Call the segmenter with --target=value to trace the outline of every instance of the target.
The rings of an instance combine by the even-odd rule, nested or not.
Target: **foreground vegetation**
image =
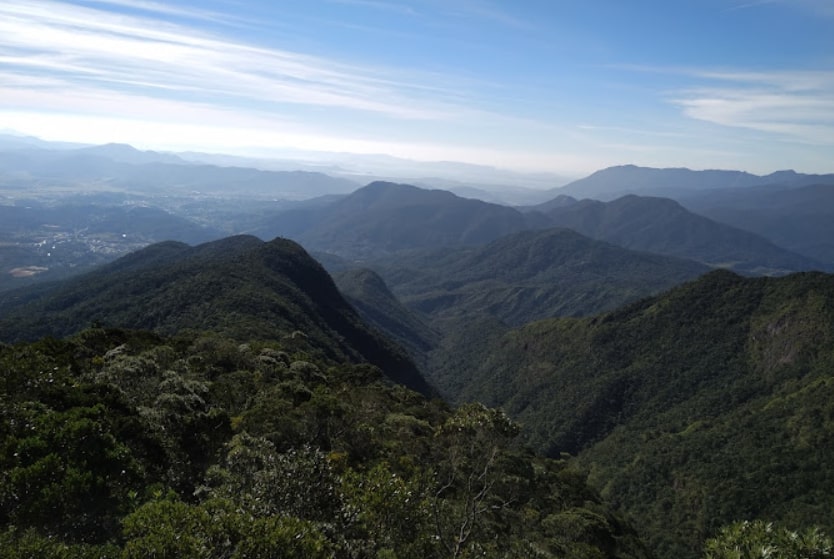
[[[473,404],[454,409],[384,380],[376,366],[312,360],[303,347],[286,348],[274,342],[241,343],[213,335],[162,336],[143,332],[94,328],[62,341],[51,339],[0,347],[0,555],[7,558],[156,557],[184,558],[225,557],[565,557],[648,557],[636,536],[599,499],[564,461],[537,458],[514,443],[518,428],[501,412]]]

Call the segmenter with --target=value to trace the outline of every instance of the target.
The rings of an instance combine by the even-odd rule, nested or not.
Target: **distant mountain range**
[[[83,146],[46,142],[33,138],[0,134],[0,180],[16,197],[48,187],[61,196],[68,190],[128,193],[150,199],[168,199],[166,210],[171,210],[171,197],[240,199],[250,197],[297,200],[336,195],[348,197],[343,201],[330,201],[290,212],[264,207],[260,215],[239,216],[213,225],[227,233],[253,233],[267,240],[278,235],[293,237],[312,249],[363,258],[399,250],[444,245],[469,245],[487,242],[513,232],[555,226],[572,227],[586,235],[632,248],[679,256],[748,273],[776,273],[834,266],[834,248],[826,239],[831,237],[834,209],[824,189],[834,189],[834,175],[808,175],[786,170],[763,176],[738,171],[643,168],[631,165],[607,168],[560,188],[538,191],[537,198],[552,197],[521,217],[505,206],[463,198],[442,191],[378,181],[356,191],[357,183],[318,172],[258,169],[232,166],[235,162],[256,164],[260,160],[192,154],[174,154],[138,150],[126,144]],[[573,206],[573,200],[594,198],[610,202],[626,194],[665,196],[702,215],[768,239],[775,247],[755,238],[707,224],[688,215],[681,223],[671,223],[673,214],[683,217],[680,208],[644,208],[658,215],[637,217],[636,223],[593,224],[588,212],[600,214],[602,207]],[[450,175],[446,180],[427,180],[470,195],[502,199],[495,192],[469,185]],[[635,218],[636,207],[622,214],[623,202],[606,210],[602,219],[615,221]],[[461,170],[454,163],[445,163],[436,169]],[[206,165],[204,161],[222,161],[224,165]],[[774,200],[766,209],[762,204],[764,198]],[[799,199],[808,202],[802,208],[796,204]],[[643,231],[627,231],[640,225]],[[779,249],[801,254],[804,259]],[[544,220],[538,213],[550,214]]]
[[[74,150],[130,164],[166,163],[216,167],[246,168],[264,171],[287,172],[301,171],[317,175],[325,174],[333,178],[347,180],[355,186],[376,181],[407,182],[428,188],[442,188],[464,196],[505,204],[535,204],[547,199],[546,189],[569,183],[568,177],[550,173],[524,173],[488,166],[449,161],[416,161],[384,155],[355,154],[266,147],[260,153],[249,157],[215,153],[185,152],[172,153],[138,150],[126,144],[109,144],[97,146],[63,142],[51,142],[28,136],[0,132],[0,150],[18,151],[33,149],[55,151]],[[319,190],[309,193],[307,197],[333,192],[344,192],[343,188],[329,191]],[[304,193],[292,193],[296,197]]]
[[[107,144],[79,148],[71,152],[72,155],[86,155],[104,158],[119,162],[138,165],[156,163],[163,163],[179,165],[191,164],[184,159],[174,154],[145,150],[139,150],[128,144],[111,143]]]
[[[0,129],[0,150],[16,150],[24,148],[37,148],[57,150],[66,149],[75,149],[79,148],[90,147],[90,144],[71,142],[48,141],[32,136],[17,133],[12,130]]]
[[[457,246],[482,244],[514,232],[547,226],[547,220],[538,214],[525,214],[515,209],[478,200],[461,198],[447,191],[423,189],[409,185],[381,182],[375,182],[325,206],[284,212],[271,216],[251,232],[265,238],[280,235],[296,239],[309,249],[331,252],[347,258],[365,259],[404,250],[444,246]]]
[[[759,275],[779,274],[793,271],[826,269],[826,265],[775,245],[765,237],[694,214],[672,199],[627,195],[608,202],[587,199],[570,204],[563,196],[559,205],[546,204],[535,208],[543,212],[555,225],[569,228],[595,239],[604,240],[623,247],[695,260],[713,267],[721,267]],[[834,261],[830,267],[834,269]]]
[[[350,259],[367,260],[408,250],[429,248],[480,245],[517,232],[564,226],[598,240],[603,240],[622,247],[693,260],[715,267],[722,267],[752,274],[782,274],[794,271],[834,268],[834,261],[829,265],[779,247],[763,237],[692,213],[673,200],[629,195],[610,202],[576,199],[562,195],[549,202],[520,210],[460,197],[445,191],[423,189],[408,185],[378,182],[359,189],[347,196],[317,206],[273,213],[250,231],[265,239],[278,235],[294,238],[312,250],[331,253]]]
[[[410,185],[376,182],[357,190],[348,196],[314,207],[274,213],[251,231],[264,239],[279,235],[294,238],[312,250],[333,253],[349,259],[372,259],[406,250],[439,247],[480,245],[513,233],[557,226],[570,228],[587,236],[628,248],[695,260],[714,267],[723,267],[753,274],[777,274],[800,270],[825,269],[828,265],[778,247],[763,237],[696,215],[669,199],[629,196],[607,203],[591,200],[578,201],[563,195],[541,205],[526,208],[523,212],[512,208],[459,197],[446,191],[421,189]]]
[[[606,201],[630,194],[676,198],[706,191],[739,189],[771,185],[793,188],[818,183],[834,184],[834,174],[824,175],[810,175],[788,170],[761,176],[740,171],[720,170],[696,171],[684,168],[657,169],[628,165],[605,168],[585,178],[574,181],[560,188],[550,189],[554,196],[561,194],[579,198],[591,198]]]
[[[149,243],[168,239],[194,243],[240,231],[267,239],[282,236],[294,239],[313,251],[330,253],[352,260],[369,260],[407,250],[481,245],[510,234],[559,226],[571,228],[587,236],[629,248],[689,259],[750,274],[779,274],[802,270],[834,268],[834,248],[828,240],[834,218],[826,185],[787,188],[779,185],[749,187],[762,178],[739,172],[642,169],[635,167],[614,168],[597,173],[587,180],[622,180],[624,184],[654,184],[679,177],[690,207],[706,205],[706,200],[727,200],[727,204],[706,206],[713,216],[765,234],[769,239],[693,214],[669,199],[630,196],[607,202],[580,200],[561,193],[542,205],[518,209],[457,196],[449,192],[380,181],[354,190],[355,185],[317,174],[195,165],[170,154],[140,151],[124,144],[48,150],[25,148],[0,153],[0,174],[5,167],[14,206],[4,206],[6,213],[19,212],[9,222],[41,220],[22,238],[7,230],[2,247],[5,271],[24,270],[0,283],[0,288],[67,273],[121,254],[116,246],[94,251],[89,238],[76,260],[64,266],[54,254],[37,256],[37,242],[57,237],[36,229],[56,225],[66,230],[68,216],[79,216],[71,230],[115,235],[128,224],[134,241]],[[77,188],[105,189],[103,194],[135,197],[109,203],[131,206],[135,209],[88,206],[90,217],[84,221],[72,206],[83,205],[84,201],[55,202]],[[292,204],[265,201],[254,207],[246,198],[306,192],[307,197],[320,191],[352,190],[351,194],[331,194]],[[814,177],[785,172],[768,177],[798,184]],[[26,200],[33,184],[47,185],[39,195],[53,205],[48,209],[39,199]],[[701,190],[697,186],[737,185],[725,190]],[[790,191],[806,202],[789,204]],[[769,205],[751,201],[750,197],[773,199]],[[271,190],[286,182],[288,191]],[[165,204],[164,214],[152,205]],[[796,253],[779,246],[789,243]],[[778,224],[783,211],[787,221]],[[100,231],[107,224],[113,231]]]
[[[50,185],[71,186],[81,190],[118,190],[135,194],[168,195],[217,195],[229,197],[256,196],[278,198],[299,199],[334,193],[347,193],[357,188],[357,183],[346,179],[332,177],[319,172],[297,171],[265,171],[252,168],[222,166],[190,163],[175,155],[141,150],[122,144],[60,149],[44,149],[39,142],[33,147],[25,145],[0,151],[0,176],[8,185],[24,189],[36,184],[40,188]]]
[[[778,246],[821,263],[830,270],[834,265],[834,212],[834,174],[819,175],[798,173],[794,171],[781,171],[762,176],[736,171],[694,171],[687,169],[658,169],[638,167],[629,165],[605,169],[567,185],[550,191],[553,197],[591,198],[608,202],[629,194],[666,197],[677,201],[691,211],[714,220],[762,236]]]
[[[758,188],[753,191],[721,191],[681,200],[686,207],[702,215],[760,235],[787,249],[834,266],[834,181],[793,188]]]

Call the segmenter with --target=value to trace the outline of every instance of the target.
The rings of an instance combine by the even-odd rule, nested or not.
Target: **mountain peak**
[[[338,205],[345,211],[390,210],[396,208],[417,205],[431,205],[446,204],[463,200],[452,193],[444,190],[432,190],[419,187],[413,185],[383,181],[375,181],[363,187],[358,189],[341,201]]]
[[[409,190],[426,190],[413,185],[402,183],[397,183],[390,181],[373,181],[362,188],[358,189],[359,190],[382,191],[390,189]]]

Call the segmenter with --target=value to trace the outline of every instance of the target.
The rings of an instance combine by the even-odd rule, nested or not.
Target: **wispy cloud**
[[[142,15],[128,15],[58,2],[8,0],[0,4],[0,81],[0,100],[8,105],[8,98],[17,75],[48,76],[64,86],[63,109],[73,102],[74,92],[81,88],[97,88],[110,95],[131,94],[168,98],[179,94],[183,102],[209,102],[221,105],[280,109],[289,105],[367,112],[398,119],[444,119],[456,114],[456,107],[443,96],[453,98],[455,94],[436,87],[425,87],[417,80],[397,79],[395,71],[353,65],[290,51],[250,45],[225,37],[212,36],[192,27]],[[106,4],[137,7],[161,13],[176,12],[195,17],[209,17],[211,13],[166,7],[157,3],[134,0],[106,0]]]
[[[750,9],[768,5],[781,5],[793,9],[798,9],[806,11],[819,16],[828,17],[834,17],[834,3],[830,0],[752,0],[742,1],[734,0],[732,4],[727,9],[727,11],[732,11]]]
[[[518,29],[531,29],[535,27],[534,23],[518,17],[509,11],[505,6],[513,4],[501,4],[487,0],[445,0],[443,3],[444,8],[450,12],[469,18],[476,18],[492,22],[507,27]]]
[[[712,72],[697,72],[694,76],[704,83],[678,92],[673,102],[682,108],[685,115],[692,118],[722,125],[778,134],[788,139],[815,144],[834,145],[834,71],[764,72]]]
[[[234,14],[224,13],[187,6],[187,7],[149,0],[87,0],[88,4],[130,9],[151,14],[178,17],[187,19],[208,21],[228,25],[243,22],[250,22]]]
[[[381,0],[327,0],[333,4],[339,4],[379,10],[397,13],[402,15],[411,16],[417,15],[417,11],[411,6],[397,2]]]
[[[753,1],[735,2],[725,10],[729,11],[742,10],[756,7],[764,5],[776,3],[782,0],[751,0]]]
[[[45,137],[93,142],[123,141],[161,149],[204,149],[240,153],[264,146],[286,146],[367,153],[389,153],[404,157],[522,162],[539,161],[536,157],[492,147],[482,133],[470,146],[460,140],[471,127],[504,130],[512,126],[535,126],[541,124],[479,109],[469,92],[481,89],[464,78],[419,71],[376,67],[243,42],[230,34],[209,33],[188,20],[209,18],[212,14],[171,7],[179,17],[170,17],[167,7],[139,0],[103,0],[82,5],[56,1],[6,0],[0,6],[0,124]],[[132,9],[113,11],[99,9],[100,4]]]

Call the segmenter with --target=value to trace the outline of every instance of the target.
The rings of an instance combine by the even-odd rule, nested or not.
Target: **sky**
[[[700,169],[737,169],[763,174],[786,168],[809,173],[834,173],[834,0],[207,0],[201,1],[155,0],[1,0],[0,5],[0,128],[46,139],[92,143],[125,142],[142,149],[185,150],[264,156],[281,149],[389,155],[421,161],[457,161],[517,170],[580,176],[608,166],[623,164]]]

